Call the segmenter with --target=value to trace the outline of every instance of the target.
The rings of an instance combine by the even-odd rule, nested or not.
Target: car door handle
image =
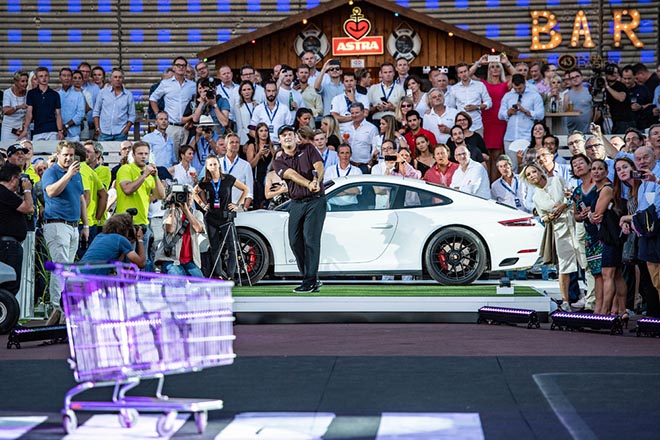
[[[389,229],[393,228],[393,225],[391,224],[376,224],[371,226],[372,229]]]

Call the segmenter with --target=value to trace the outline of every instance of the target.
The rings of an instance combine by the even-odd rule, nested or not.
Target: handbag
[[[626,240],[623,245],[622,256],[622,263],[626,265],[631,265],[635,263],[637,258],[637,237],[635,233],[631,231],[628,235]]]

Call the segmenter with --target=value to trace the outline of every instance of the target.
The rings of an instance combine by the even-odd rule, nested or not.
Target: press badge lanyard
[[[505,190],[514,195],[514,199],[516,207],[519,208],[521,207],[521,203],[517,193],[519,185],[519,180],[514,175],[515,185],[515,190],[512,190],[509,186],[504,180],[500,180],[501,185],[503,186]]]
[[[228,172],[227,170],[227,161],[226,157],[227,156],[223,157],[223,167],[225,174],[231,174],[231,172],[235,166],[238,161],[238,159],[237,157],[229,170]]]
[[[269,127],[269,131],[273,134],[274,130],[273,122],[279,108],[279,101],[276,101],[276,106],[271,115],[271,113],[267,104],[264,104],[266,113],[267,113],[267,117],[269,118],[270,123]]]
[[[213,206],[214,209],[220,209],[219,189],[220,189],[222,178],[220,177],[217,183],[210,179],[214,190],[215,196]]]
[[[221,82],[221,89],[223,93],[226,97],[228,101],[232,101],[229,98],[229,94],[226,89],[224,85]]]
[[[344,177],[350,174],[350,172],[352,168],[351,164],[347,169],[346,174],[343,176],[341,176],[340,171],[339,165],[337,163],[336,168],[337,176],[340,177]]]
[[[327,147],[326,150],[324,153],[323,158],[323,162],[325,168],[327,160],[329,154],[329,150]]]
[[[248,103],[245,103],[245,106],[250,116],[250,120],[252,118],[254,109],[254,105],[252,109],[250,109],[250,107]]]
[[[382,83],[381,84],[381,90],[384,98],[389,101],[389,99],[394,89],[394,85],[393,83],[390,89],[388,94],[385,93],[385,89]]]

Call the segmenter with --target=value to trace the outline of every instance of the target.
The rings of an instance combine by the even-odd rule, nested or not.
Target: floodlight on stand
[[[660,318],[644,317],[637,320],[636,334],[638,337],[643,335],[646,336],[656,337],[660,336]]]
[[[485,322],[489,324],[506,324],[510,325],[523,324],[527,324],[527,328],[531,328],[533,327],[540,328],[540,323],[536,311],[529,309],[520,309],[489,306],[483,306],[478,310],[479,316],[477,323],[479,324]]]
[[[616,315],[606,315],[587,313],[570,313],[557,310],[550,315],[552,321],[551,330],[557,329],[564,330],[576,330],[581,331],[586,329],[599,330],[609,330],[610,335],[623,334],[622,320]]]

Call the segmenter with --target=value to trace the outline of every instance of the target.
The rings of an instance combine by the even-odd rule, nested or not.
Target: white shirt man
[[[507,127],[504,138],[505,153],[511,158],[512,163],[517,163],[517,159],[516,152],[509,150],[509,145],[514,141],[520,139],[531,140],[531,131],[535,120],[544,120],[544,106],[542,97],[539,93],[528,88],[527,83],[522,75],[518,74],[514,74],[512,78],[512,90],[506,93],[502,99],[498,114],[499,119],[507,122]],[[514,166],[514,172],[518,167]]]
[[[456,148],[454,155],[459,164],[459,168],[455,172],[452,178],[451,184],[453,188],[467,193],[476,195],[487,199],[491,197],[490,187],[488,174],[485,168],[480,164],[470,158],[470,153],[466,147],[461,146]]]
[[[394,66],[390,63],[383,63],[380,70],[382,82],[371,86],[367,95],[370,103],[370,111],[374,120],[379,120],[386,114],[394,115],[394,112],[399,102],[405,95],[403,87],[394,83]]]
[[[496,165],[501,177],[494,181],[491,186],[491,198],[496,201],[521,210],[527,211],[524,204],[527,194],[527,185],[513,173],[512,163],[508,156],[500,156],[497,161]]]
[[[450,136],[450,130],[455,124],[455,120],[458,110],[451,108],[445,106],[445,95],[440,89],[431,89],[427,95],[431,109],[429,113],[423,116],[423,127],[433,133],[438,143],[446,144]]]
[[[332,167],[339,161],[337,152],[329,149],[327,146],[327,141],[326,134],[320,130],[316,130],[314,135],[313,142],[314,145],[317,149],[323,161],[324,168]]]
[[[365,120],[365,109],[362,103],[356,102],[350,106],[350,111],[352,122],[348,127],[345,133],[349,135],[348,141],[352,148],[353,152],[353,165],[363,167],[361,170],[365,173],[367,164],[370,160],[375,147],[375,142],[378,136],[378,130],[374,125]]]
[[[367,96],[359,93],[356,90],[356,80],[354,72],[347,72],[343,77],[344,93],[336,96],[332,100],[330,113],[335,117],[340,124],[340,130],[342,133],[346,131],[352,122],[349,109],[350,105],[354,102],[361,102],[365,108],[369,108],[369,102]]]
[[[149,143],[151,152],[153,154],[155,166],[170,168],[177,161],[172,138],[167,133],[167,129],[169,124],[167,112],[158,112],[156,119],[156,130],[145,135],[142,140],[145,142]]]
[[[277,99],[278,91],[277,84],[273,81],[268,81],[265,86],[266,100],[264,105],[260,105],[255,108],[249,125],[256,127],[258,123],[263,122],[268,124],[271,141],[278,146],[279,140],[277,133],[280,127],[284,125],[289,125],[293,123],[293,118],[287,106],[282,106]],[[253,129],[251,135],[254,135]]]
[[[344,177],[350,175],[361,175],[362,173],[359,167],[351,165],[352,150],[350,146],[342,143],[337,149],[338,162],[331,166],[325,167],[324,182],[325,183],[339,177]],[[355,198],[355,196],[346,196],[349,197]],[[356,199],[353,203],[357,203]]]
[[[304,103],[302,95],[298,90],[293,89],[292,85],[294,76],[293,69],[285,64],[280,72],[280,80],[281,82],[278,93],[278,100],[282,106],[288,109],[292,113],[292,117],[295,117],[296,112],[299,108],[304,107]]]
[[[247,211],[251,204],[253,199],[253,172],[249,163],[245,160],[237,156],[240,148],[240,140],[237,134],[232,133],[225,137],[227,151],[225,156],[219,160],[222,173],[231,175],[248,187],[249,192],[244,201],[244,207]],[[237,203],[242,196],[243,191],[233,186],[232,191],[232,203]]]
[[[182,120],[185,109],[192,98],[196,93],[196,85],[194,81],[187,80],[185,77],[186,68],[188,64],[185,58],[180,56],[175,58],[173,62],[174,76],[168,79],[162,81],[149,98],[151,108],[156,115],[159,111],[157,102],[162,97],[164,98],[165,110],[169,118],[169,125],[167,129],[168,136],[172,137],[175,148],[175,153],[178,152],[178,147],[186,142],[188,135],[188,131],[183,127]]]
[[[447,98],[447,106],[462,111],[468,112],[471,117],[473,122],[470,130],[478,132],[483,136],[483,124],[481,115],[481,111],[491,108],[492,104],[491,98],[482,82],[473,80],[469,77],[469,67],[463,63],[459,63],[456,68],[458,77],[460,81],[453,86],[449,91]]]

